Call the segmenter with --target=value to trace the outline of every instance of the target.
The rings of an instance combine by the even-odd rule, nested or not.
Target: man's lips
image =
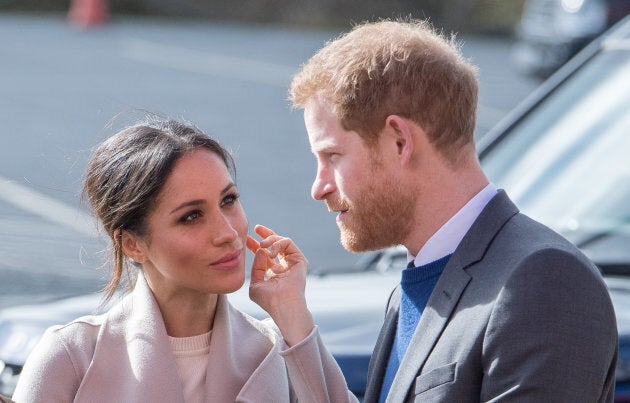
[[[340,221],[340,220],[344,214],[345,215],[349,210],[349,208],[346,203],[342,203],[338,202],[332,203],[327,202],[326,204],[329,212],[336,213],[337,213],[336,220],[336,221]]]
[[[327,203],[327,207],[329,212],[342,213],[346,212],[350,209],[349,208],[347,205],[343,204],[333,204]]]
[[[344,217],[348,210],[339,210],[334,212],[338,213],[337,214],[336,218],[336,222],[338,223],[342,221],[343,221]]]

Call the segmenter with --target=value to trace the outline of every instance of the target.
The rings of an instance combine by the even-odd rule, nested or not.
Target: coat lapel
[[[206,378],[206,396],[212,401],[222,402],[245,401],[268,401],[281,402],[289,400],[289,384],[286,376],[277,376],[287,372],[279,352],[280,347],[277,334],[268,326],[242,313],[230,305],[225,295],[219,297],[210,347],[210,356]]]
[[[404,401],[413,383],[447,324],[460,299],[471,279],[465,269],[471,265],[481,260],[491,242],[501,228],[518,210],[501,189],[483,210],[459,245],[447,264],[431,295],[393,382],[387,401],[392,402],[400,402]]]
[[[133,292],[125,297],[121,302],[110,310],[102,326],[95,346],[94,357],[79,389],[76,396],[76,401],[158,401],[183,402],[183,392],[178,376],[175,362],[167,336],[164,324],[156,302],[143,276],[140,272]]]
[[[183,392],[175,361],[158,306],[143,276],[140,272],[134,291],[108,312],[97,339],[93,359],[84,377],[76,396],[76,401],[104,402],[117,401],[149,401],[184,402]],[[287,377],[278,375],[287,372],[279,352],[280,342],[272,327],[247,316],[231,306],[224,295],[219,295],[210,345],[209,360],[206,375],[206,396],[210,401],[225,402],[252,401],[269,401],[280,402],[289,401],[290,391]]]

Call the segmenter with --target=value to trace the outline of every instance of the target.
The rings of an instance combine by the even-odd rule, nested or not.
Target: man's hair
[[[413,20],[384,20],[377,22],[364,23],[355,27],[348,33],[328,43],[306,63],[294,77],[290,89],[290,99],[295,107],[302,108],[313,98],[322,97],[332,104],[334,112],[344,129],[356,131],[368,145],[374,145],[388,115],[398,115],[409,119],[420,125],[436,148],[452,161],[456,158],[457,150],[473,141],[478,93],[477,69],[463,57],[454,37],[446,38],[425,21]]]

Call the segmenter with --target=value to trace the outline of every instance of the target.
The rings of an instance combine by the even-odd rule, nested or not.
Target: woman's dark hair
[[[105,231],[112,241],[113,269],[109,283],[105,287],[105,301],[110,299],[120,284],[124,273],[129,287],[134,283],[135,271],[128,270],[130,261],[123,253],[121,245],[123,230],[139,236],[147,236],[147,216],[151,211],[160,192],[176,161],[187,153],[200,148],[204,148],[219,156],[234,175],[234,164],[230,153],[215,140],[190,123],[152,116],[143,121],[127,127],[107,139],[96,148],[88,163],[83,195]]]

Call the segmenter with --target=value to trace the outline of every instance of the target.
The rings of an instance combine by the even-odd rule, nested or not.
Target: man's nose
[[[334,180],[322,170],[318,170],[318,171],[311,188],[311,196],[316,200],[323,200],[331,193],[335,190]]]

